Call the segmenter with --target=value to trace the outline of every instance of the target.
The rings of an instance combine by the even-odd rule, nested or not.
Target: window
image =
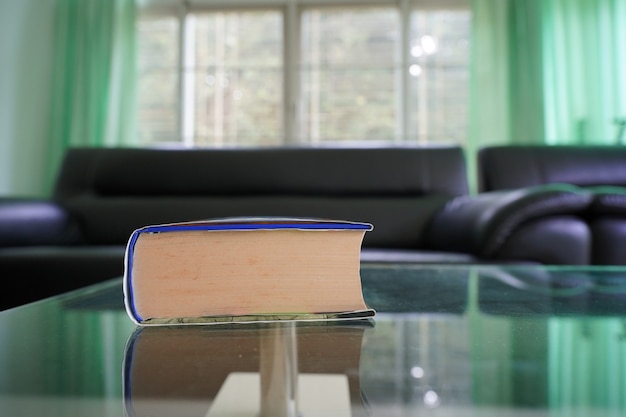
[[[161,9],[162,2],[146,0],[139,22],[139,136],[143,145],[184,144],[188,146],[268,146],[286,144],[332,145],[350,143],[463,143],[466,137],[469,63],[470,13],[469,0],[406,0],[394,1],[348,0],[340,6],[321,0],[263,0],[233,0],[225,3],[203,0],[173,2],[178,7]]]
[[[469,36],[470,30],[469,13],[465,11],[443,10],[415,10],[411,15],[410,27],[409,64],[409,86],[410,95],[408,101],[409,120],[408,137],[424,141],[464,143],[466,135],[468,114],[469,50]]]
[[[194,121],[188,126],[187,137],[194,145],[264,145],[280,143],[282,134],[283,117],[282,98],[283,94],[282,81],[283,66],[282,15],[275,11],[256,11],[238,12],[198,12],[189,15],[188,22],[194,22],[191,37],[194,41],[193,60],[187,63],[184,76],[192,78],[188,84],[193,86],[186,96],[193,104],[189,111],[195,115]]]
[[[138,125],[141,143],[146,144],[155,144],[171,141],[180,137],[179,133],[180,99],[178,92],[179,80],[178,68],[179,54],[177,38],[179,30],[179,22],[175,16],[157,15],[142,17],[138,22],[138,90],[137,94],[138,104]]]
[[[301,72],[302,112],[300,139],[313,143],[328,141],[393,140],[395,136],[394,122],[397,118],[395,74],[399,49],[399,16],[395,8],[345,8],[339,9],[309,8],[302,13]]]

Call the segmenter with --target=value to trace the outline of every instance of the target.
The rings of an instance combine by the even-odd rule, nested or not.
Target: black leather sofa
[[[546,214],[577,211],[588,204],[587,194],[564,187],[469,196],[464,152],[460,147],[400,147],[382,148],[151,149],[115,148],[73,148],[66,153],[51,199],[40,200],[6,197],[0,199],[0,272],[16,289],[2,292],[0,310],[122,275],[125,245],[132,231],[144,225],[232,216],[289,216],[331,218],[370,222],[375,228],[364,237],[362,257],[364,262],[471,263],[531,262],[564,263],[573,261],[558,251],[539,253],[527,245]],[[561,230],[543,233],[559,244]],[[532,227],[525,227],[529,219],[535,222]]]
[[[591,201],[588,207],[575,217],[568,220],[569,224],[578,228],[585,227],[589,236],[588,263],[598,265],[626,265],[626,146],[616,146],[562,145],[558,146],[536,145],[486,146],[478,151],[478,162],[480,191],[485,192],[539,187],[549,184],[565,184],[583,189],[591,194]],[[551,242],[544,242],[543,247],[549,246]]]

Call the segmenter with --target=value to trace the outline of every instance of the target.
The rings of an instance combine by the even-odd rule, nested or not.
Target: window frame
[[[191,13],[208,12],[221,12],[265,10],[274,10],[283,13],[283,110],[282,145],[301,145],[309,142],[302,133],[302,105],[300,72],[301,42],[301,23],[303,11],[313,8],[378,7],[392,7],[397,8],[400,20],[400,38],[398,48],[399,75],[396,76],[397,90],[396,104],[397,108],[396,130],[394,140],[386,143],[395,144],[404,144],[411,140],[410,111],[411,111],[410,90],[411,76],[409,70],[411,63],[410,49],[411,23],[411,12],[415,10],[471,10],[470,0],[270,0],[138,0],[139,15],[176,16],[179,28],[178,81],[178,100],[179,104],[178,129],[181,143],[187,147],[194,147],[193,82],[186,74],[185,67],[190,64],[191,44],[187,40],[193,24],[188,17]],[[427,138],[413,138],[412,142],[427,143]]]

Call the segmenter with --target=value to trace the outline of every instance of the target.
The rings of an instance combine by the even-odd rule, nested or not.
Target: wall
[[[0,0],[0,195],[44,195],[44,159],[46,152],[46,134],[49,114],[50,92],[50,76],[53,38],[54,8],[55,0]]]

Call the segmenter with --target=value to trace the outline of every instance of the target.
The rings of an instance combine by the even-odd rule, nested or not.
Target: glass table
[[[155,327],[137,328],[127,316],[123,306],[121,278],[0,313],[0,416],[221,416],[297,416],[525,416],[626,416],[626,269],[522,266],[444,266],[363,264],[361,271],[365,301],[378,312],[374,318],[361,321]]]

